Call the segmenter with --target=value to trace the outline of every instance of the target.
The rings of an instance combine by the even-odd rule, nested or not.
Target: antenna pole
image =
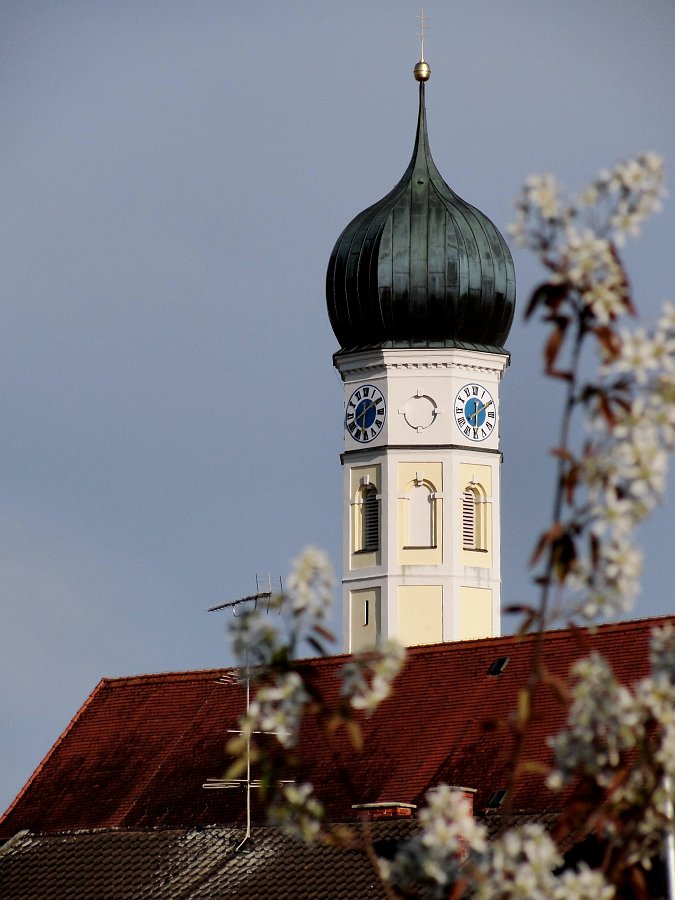
[[[265,592],[260,592],[259,578],[256,573],[256,593],[212,607],[208,611],[215,611],[225,609],[230,609],[236,618],[239,605],[253,602],[256,610],[259,600],[266,600],[268,605],[268,613],[271,599],[271,575],[268,574],[269,591]],[[251,838],[251,789],[252,785],[251,772],[251,732],[249,727],[247,734],[246,743],[246,830],[245,835],[235,849],[235,853]],[[248,646],[244,648],[246,695],[246,716],[250,716],[251,680]],[[209,779],[204,788],[227,788],[240,786],[244,779],[225,782],[216,779]],[[273,734],[277,732],[263,732]]]
[[[249,729],[247,735],[247,748],[246,752],[247,760],[246,789],[246,833],[242,840],[235,849],[237,851],[249,840],[251,832],[251,734]],[[250,675],[248,655],[248,648],[245,648],[246,695],[246,711],[248,716],[250,708]]]

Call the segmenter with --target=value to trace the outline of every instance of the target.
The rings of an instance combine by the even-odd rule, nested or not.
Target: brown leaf
[[[503,613],[510,615],[530,614],[537,611],[533,607],[526,604],[511,604],[503,608]]]
[[[550,688],[563,705],[567,706],[569,702],[569,689],[564,679],[553,673],[544,666],[541,666],[541,681]]]
[[[629,880],[631,888],[631,896],[637,900],[648,900],[650,894],[645,877],[644,873],[638,865],[634,865],[629,870]]]
[[[352,848],[358,845],[357,833],[346,825],[339,825],[333,825],[327,835],[324,836],[324,843],[328,845],[337,846],[341,848]]]
[[[313,627],[314,631],[326,640],[330,642],[335,642],[335,635],[330,631],[319,624],[315,624]]]
[[[609,360],[615,360],[620,352],[621,342],[618,334],[612,327],[605,325],[597,325],[593,330],[598,341],[607,353]]]
[[[551,550],[552,563],[554,571],[559,581],[563,581],[569,571],[572,564],[577,558],[576,546],[573,537],[569,532],[565,532],[560,538],[553,542]]]
[[[349,719],[345,721],[345,725],[351,740],[352,745],[357,752],[361,751],[363,747],[363,739],[361,729],[359,723],[354,719]]]
[[[560,523],[554,523],[548,531],[543,533],[539,539],[529,563],[531,567],[538,561],[546,547],[551,544],[559,538],[563,532],[563,529]]]
[[[565,497],[566,501],[570,506],[573,502],[574,496],[574,492],[579,482],[580,475],[582,470],[578,463],[569,468],[563,479],[563,487],[565,491]]]
[[[322,657],[326,655],[326,651],[322,644],[311,636],[307,636],[307,642],[316,652],[318,656]]]
[[[550,773],[551,767],[543,763],[532,760],[521,762],[521,770],[525,773],[535,774],[539,775],[546,776]]]
[[[560,350],[563,344],[569,322],[568,318],[564,316],[550,317],[554,323],[554,327],[544,347],[544,355],[546,371],[548,374],[552,371]]]
[[[525,310],[524,317],[525,320],[529,319],[535,311],[539,305],[544,305],[553,310],[557,310],[560,304],[565,298],[567,294],[567,289],[565,285],[544,282],[535,289]]]
[[[341,725],[345,723],[345,717],[338,712],[331,714],[326,724],[326,730],[329,735],[333,735]]]
[[[607,423],[610,427],[615,423],[616,418],[613,412],[606,392],[602,391],[598,395],[598,403],[600,412]]]
[[[526,727],[529,720],[531,709],[531,693],[526,687],[519,692],[518,699],[518,723],[521,728]]]
[[[610,246],[611,252],[614,259],[621,271],[622,293],[622,299],[627,313],[633,316],[638,315],[632,302],[631,295],[630,284],[627,273],[620,256],[616,245],[612,242]]]
[[[546,370],[546,373],[549,377],[570,382],[573,381],[574,377],[573,373],[569,370],[555,369],[551,368]]]
[[[532,629],[533,624],[537,622],[539,615],[539,610],[523,605],[513,605],[505,608],[503,612],[510,614],[522,615],[523,618],[519,625],[517,633],[521,635],[529,633]]]
[[[593,568],[597,569],[600,559],[600,554],[601,542],[599,538],[595,533],[591,532],[589,536],[590,554],[591,563]]]

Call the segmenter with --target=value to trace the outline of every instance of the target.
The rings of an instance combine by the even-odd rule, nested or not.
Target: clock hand
[[[478,429],[479,402],[476,398],[474,401],[474,409],[472,417],[473,418],[473,422],[472,426],[474,435],[474,439],[477,437]]]
[[[366,424],[367,416],[370,411],[374,406],[373,400],[367,400],[364,409],[364,429],[366,429]]]
[[[474,413],[473,411],[472,417],[474,420],[474,427],[477,428],[478,426],[478,419],[479,415],[487,409],[493,402],[493,399],[484,404],[480,400],[476,399],[475,402]]]
[[[372,398],[369,402],[369,404],[368,411],[376,409],[376,405]],[[376,416],[373,416],[373,425],[375,420]]]
[[[480,401],[477,401],[476,414],[485,410],[491,405],[492,405],[494,401],[490,400],[485,404],[480,403]],[[480,404],[480,408],[479,410],[479,406]]]

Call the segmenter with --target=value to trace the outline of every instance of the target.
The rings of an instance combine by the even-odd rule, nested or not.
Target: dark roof
[[[484,214],[460,198],[444,181],[433,161],[429,147],[424,96],[425,83],[420,83],[418,127],[412,159],[402,178],[389,194],[356,216],[338,238],[329,261],[326,286],[328,311],[331,324],[343,351],[370,348],[424,348],[484,346],[488,351],[502,352],[513,319],[515,303],[515,272],[509,249],[497,228]]]
[[[242,900],[307,899],[356,900],[385,897],[365,853],[362,828],[356,822],[350,830],[352,845],[342,833],[342,843],[305,845],[276,828],[253,828],[249,840],[244,843],[245,829],[228,826],[208,826],[203,828],[83,830],[49,834],[20,833],[0,848],[0,896],[5,900],[79,900],[165,900],[170,897],[210,900],[215,897],[236,897]],[[380,820],[368,822],[369,835],[377,858],[393,859],[400,845],[418,829],[414,820]],[[532,818],[549,830],[555,826],[558,817],[549,815]],[[496,834],[501,823],[497,817],[485,819],[490,835]],[[420,886],[414,896],[422,899],[428,893]],[[508,824],[521,824],[516,816]]]
[[[360,825],[356,822],[350,830],[353,844],[349,847],[343,834],[341,845],[301,843],[278,828],[253,828],[249,840],[242,845],[246,829],[229,826],[208,826],[203,828],[82,830],[49,834],[20,833],[0,848],[0,896],[5,900],[79,900],[165,900],[169,897],[211,900],[215,897],[236,897],[240,900],[288,900],[316,900],[323,897],[333,900],[366,900],[385,897],[365,852]],[[418,829],[414,820],[378,820],[367,824],[374,851],[379,858],[392,859],[401,843]],[[555,825],[558,817],[548,815],[534,818],[549,830]],[[497,832],[499,818],[486,821],[490,834]],[[426,892],[420,887],[414,896],[424,899]]]
[[[205,828],[146,830],[100,830],[47,834],[21,833],[0,849],[0,894],[4,900],[166,900],[170,897],[211,900],[216,897],[235,897],[241,900],[289,900],[316,900],[320,898],[351,900],[385,897],[364,850],[302,844],[277,829],[253,828],[250,842],[237,851],[245,830],[232,827],[214,826]],[[376,851],[379,843],[393,844],[410,833],[410,822],[377,823],[373,830]]]
[[[203,790],[207,778],[222,776],[227,765],[225,745],[245,704],[242,685],[215,683],[228,669],[102,679],[0,822],[0,840],[23,830],[50,832],[87,828],[181,826],[243,823],[245,810],[243,792]],[[475,811],[484,812],[495,792],[506,787],[511,739],[508,721],[529,673],[534,644],[533,636],[512,636],[411,648],[392,695],[370,719],[363,719],[364,750],[357,753],[342,730],[329,742],[316,720],[310,719],[303,728],[297,750],[302,777],[313,782],[332,822],[353,820],[352,804],[386,801],[420,804],[427,789],[441,781],[476,789]],[[572,629],[546,633],[543,659],[552,676],[566,677],[573,661],[596,649],[609,660],[618,678],[627,685],[649,673],[649,632],[658,618],[600,626],[596,630]],[[565,713],[553,688],[543,684],[524,750],[526,760],[545,762],[551,758],[546,738],[560,730]],[[533,772],[522,776],[510,810],[540,814],[560,808],[563,799],[546,791],[541,776]],[[306,674],[328,699],[338,700],[339,673],[347,657],[306,660]],[[510,657],[502,675],[489,675],[490,666],[497,657]],[[253,822],[263,823],[263,810],[254,802]]]

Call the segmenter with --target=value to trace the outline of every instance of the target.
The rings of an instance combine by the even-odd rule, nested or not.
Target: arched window
[[[354,484],[357,479],[352,478],[353,492],[350,509],[351,554],[371,554],[379,552],[381,540],[381,514],[380,510],[381,502],[378,486],[374,481],[373,476],[367,473],[358,478],[358,482]],[[356,568],[372,564],[374,560],[362,559],[353,561]]]
[[[476,549],[476,496],[473,490],[467,487],[464,491],[462,497],[462,539],[463,549],[468,550],[472,550]]]
[[[486,501],[484,492],[480,484],[472,483],[464,489],[462,496],[462,546],[464,550],[476,550],[483,551],[487,550],[487,532]]]
[[[422,480],[416,480],[411,486],[407,495],[408,504],[407,511],[407,537],[406,546],[410,548],[431,548],[436,546],[436,538],[435,507],[433,487],[429,483]]]

